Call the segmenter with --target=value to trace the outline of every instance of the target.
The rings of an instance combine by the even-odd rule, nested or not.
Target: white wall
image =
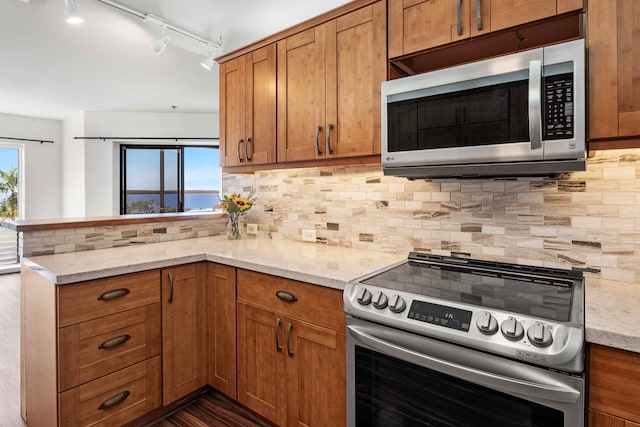
[[[81,140],[74,140],[73,137],[84,133],[84,113],[77,112],[63,122],[62,172],[62,216],[66,218],[75,217],[85,217],[85,143]]]
[[[119,215],[119,144],[124,143],[140,144],[145,142],[127,139],[127,137],[165,137],[202,138],[219,136],[219,114],[189,113],[131,113],[109,112],[84,112],[84,133],[73,136],[112,137],[105,140],[86,140],[84,144],[84,162],[85,209],[84,216]],[[169,144],[210,145],[212,142],[193,142],[156,140],[145,143]]]
[[[62,186],[61,182],[62,134],[62,121],[5,114],[0,113],[0,136],[6,137],[36,139],[53,140],[55,144],[32,142],[21,142],[15,141],[16,145],[23,145],[24,165],[20,173],[24,174],[24,188],[20,188],[24,193],[23,219],[56,218],[62,216]],[[12,144],[10,140],[3,140],[3,143]]]

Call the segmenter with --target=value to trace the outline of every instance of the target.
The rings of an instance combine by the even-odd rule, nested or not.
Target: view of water
[[[158,213],[160,205],[160,195],[156,194],[136,194],[134,195],[128,195],[126,200],[127,206],[127,213]],[[196,210],[204,210],[211,209],[220,203],[219,194],[207,194],[200,193],[196,194],[185,194],[185,211]],[[169,211],[175,211],[177,204],[177,195],[165,195],[165,204],[169,209]]]

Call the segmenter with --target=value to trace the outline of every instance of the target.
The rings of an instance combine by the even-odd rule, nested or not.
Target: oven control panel
[[[345,289],[344,297],[345,311],[350,315],[401,329],[444,340],[541,365],[566,369],[567,348],[575,348],[573,356],[576,360],[569,363],[576,365],[575,372],[582,369],[583,362],[580,355],[583,350],[584,334],[583,328],[539,318],[515,314],[495,309],[488,309],[468,304],[445,301],[427,296],[417,296],[413,293],[376,287],[357,283],[349,283]]]

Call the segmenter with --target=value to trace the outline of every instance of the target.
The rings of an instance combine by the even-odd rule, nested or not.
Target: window
[[[181,212],[210,210],[219,203],[220,174],[219,165],[219,147],[122,145],[120,158],[121,166],[121,192],[120,213],[125,214],[139,214]]]

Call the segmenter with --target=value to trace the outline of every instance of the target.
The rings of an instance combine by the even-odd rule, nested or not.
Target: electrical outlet
[[[312,242],[316,242],[316,230],[314,229],[303,229],[302,232],[302,241]]]
[[[256,224],[247,224],[247,226],[246,233],[249,235],[257,235],[258,229],[258,225]]]

